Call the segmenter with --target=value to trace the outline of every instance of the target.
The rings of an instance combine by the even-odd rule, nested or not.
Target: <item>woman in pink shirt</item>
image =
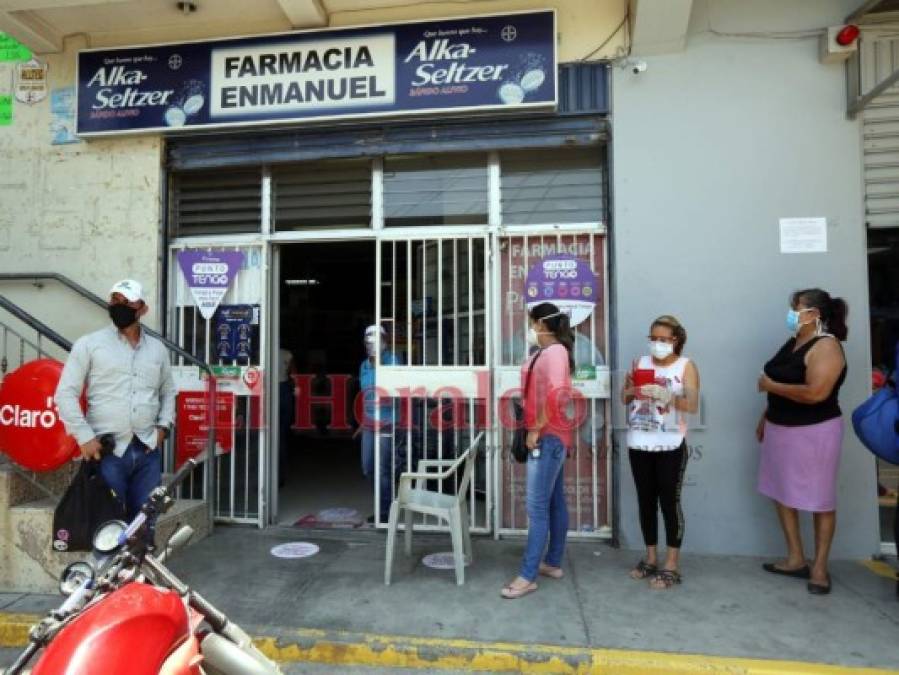
[[[518,577],[502,588],[501,595],[508,599],[519,598],[537,589],[536,579],[538,574],[559,580],[564,575],[561,567],[568,527],[568,515],[564,492],[563,466],[572,441],[572,432],[575,425],[568,417],[567,409],[571,396],[571,372],[574,365],[572,352],[574,339],[567,316],[551,303],[541,303],[530,311],[529,344],[537,348],[522,367],[521,384],[524,395],[525,423],[527,427],[526,446],[529,451],[527,466],[526,500],[529,526],[527,543]],[[530,383],[526,382],[531,368]]]

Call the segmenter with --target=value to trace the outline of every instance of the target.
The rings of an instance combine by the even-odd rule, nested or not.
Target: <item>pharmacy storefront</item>
[[[565,476],[572,531],[586,537],[611,537],[612,502],[609,419],[608,194],[608,72],[604,63],[558,63],[555,12],[542,11],[155,46],[81,51],[77,60],[77,129],[82,138],[165,133],[165,330],[183,347],[212,366],[218,376],[218,432],[211,487],[217,517],[224,522],[355,527],[384,518],[380,492],[394,487],[379,474],[461,454],[483,428],[467,500],[471,530],[500,535],[524,530],[524,469],[510,457],[509,395],[517,392],[519,366],[526,355],[527,306],[549,299],[570,312],[576,333],[576,384],[585,402]],[[362,335],[369,324],[382,330],[375,379],[381,398],[378,415],[397,415],[395,429],[374,444],[374,481],[362,477],[358,420],[359,369],[366,356]],[[204,381],[198,368],[179,363],[179,427],[168,456],[174,464],[200,448]],[[453,494],[455,480],[436,487]],[[423,519],[417,527],[436,528],[439,524]]]

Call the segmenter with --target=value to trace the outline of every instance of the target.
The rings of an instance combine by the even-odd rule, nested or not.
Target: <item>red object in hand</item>
[[[55,470],[79,455],[78,445],[74,438],[68,435],[59,417],[53,397],[62,372],[63,364],[53,359],[39,359],[25,364],[5,377],[0,388],[0,450],[9,456],[12,461],[27,469],[40,472]]]
[[[655,371],[652,369],[636,369],[633,373],[633,383],[634,387],[638,388],[642,386],[655,384]]]
[[[845,26],[835,35],[835,40],[839,46],[846,47],[852,44],[860,36],[860,29],[855,25],[850,24]]]

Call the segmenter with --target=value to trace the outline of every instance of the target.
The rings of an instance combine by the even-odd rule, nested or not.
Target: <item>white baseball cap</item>
[[[110,296],[115,293],[121,294],[130,302],[145,301],[143,288],[140,282],[130,279],[124,279],[116,283],[110,290]]]
[[[386,337],[387,333],[384,327],[376,325],[370,325],[365,329],[364,340],[373,342],[376,334],[380,333],[381,337]]]

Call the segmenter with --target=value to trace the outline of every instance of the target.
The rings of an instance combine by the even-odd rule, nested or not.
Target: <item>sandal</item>
[[[501,591],[501,596],[506,599],[517,599],[522,597],[537,590],[538,587],[536,583],[530,581],[529,585],[516,587],[511,583],[503,587]]]
[[[632,578],[638,580],[646,579],[648,577],[653,576],[658,572],[656,565],[646,563],[644,560],[640,560],[638,564],[632,569],[629,575]]]
[[[811,575],[811,570],[808,564],[802,566],[798,568],[790,569],[784,568],[779,566],[775,563],[764,563],[762,566],[765,571],[774,574],[803,579],[809,579]]]
[[[682,580],[681,575],[675,570],[662,569],[655,575],[649,583],[650,587],[656,590],[665,590],[669,589],[676,584],[680,584]]]
[[[830,593],[832,584],[830,575],[828,574],[826,584],[820,584],[810,581],[807,584],[807,589],[810,594],[815,595],[826,595]]]
[[[541,563],[538,571],[541,576],[543,576],[555,579],[562,579],[564,576],[564,572],[561,568],[548,565],[544,563]]]

